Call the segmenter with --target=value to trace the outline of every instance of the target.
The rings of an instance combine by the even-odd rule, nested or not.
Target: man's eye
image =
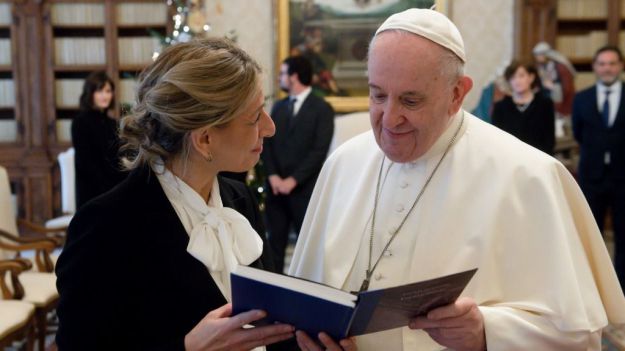
[[[372,95],[373,100],[377,102],[381,102],[385,100],[386,99],[386,95],[377,94],[373,94],[375,95]]]

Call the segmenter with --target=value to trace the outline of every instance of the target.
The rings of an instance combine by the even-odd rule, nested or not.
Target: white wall
[[[474,87],[465,100],[464,107],[469,110],[473,109],[478,102],[482,88],[493,79],[496,73],[501,73],[513,56],[514,45],[513,41],[514,25],[514,0],[448,0],[447,5],[447,10],[452,20],[458,27],[463,37],[467,56],[466,74],[472,77],[474,82]]]
[[[205,7],[208,22],[212,28],[210,34],[216,36],[225,36],[233,29],[238,37],[237,43],[259,62],[264,72],[263,86],[265,96],[273,94],[276,80],[274,63],[276,34],[274,27],[274,9],[271,0],[205,0]]]

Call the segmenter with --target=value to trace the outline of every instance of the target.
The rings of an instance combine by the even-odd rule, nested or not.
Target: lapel
[[[590,104],[592,113],[594,115],[593,119],[599,120],[603,124],[601,112],[598,107],[598,101],[597,84],[595,84],[590,90],[590,99],[589,99],[592,103]]]
[[[225,304],[226,300],[221,293],[216,284],[204,265],[199,261],[193,257],[186,251],[189,241],[189,236],[164,192],[156,176],[153,172],[150,167],[146,166],[132,172],[129,178],[129,185],[133,188],[140,189],[139,196],[144,199],[141,203],[145,205],[146,211],[142,211],[146,216],[143,222],[146,226],[145,230],[154,233],[159,233],[161,234],[153,239],[159,241],[161,246],[167,246],[168,250],[172,250],[172,257],[176,257],[181,265],[191,264],[196,267],[196,271],[207,271],[206,278],[210,290],[220,293],[216,298],[224,299],[221,304]],[[230,193],[230,198],[232,191],[222,190]],[[231,205],[237,202],[230,201]],[[220,191],[222,191],[221,182],[220,183]],[[225,206],[227,202],[222,199]]]
[[[289,127],[289,123],[290,123],[289,119],[288,106],[288,97],[279,102],[280,105],[276,108],[274,119],[274,123],[276,124],[276,132],[274,138],[281,139],[287,134]]]
[[[228,207],[233,209],[237,211],[247,217],[249,216],[246,210],[245,205],[245,198],[240,194],[235,193],[232,187],[224,185],[226,184],[222,177],[218,177],[218,181],[221,198],[224,207]]]
[[[619,125],[623,123],[624,118],[623,114],[625,114],[625,101],[624,97],[625,93],[625,83],[621,82],[621,94],[619,102],[619,104],[616,116],[614,122],[610,128],[610,129],[615,128]]]

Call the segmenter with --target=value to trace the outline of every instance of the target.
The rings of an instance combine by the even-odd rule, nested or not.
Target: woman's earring
[[[212,152],[211,154],[209,150],[207,157],[206,155],[205,159],[207,162],[211,162],[213,161],[213,157]]]

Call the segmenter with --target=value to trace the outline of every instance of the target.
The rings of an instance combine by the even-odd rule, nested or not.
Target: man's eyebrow
[[[420,98],[424,97],[424,94],[416,92],[417,91],[408,91],[401,94],[402,97],[416,97]]]

